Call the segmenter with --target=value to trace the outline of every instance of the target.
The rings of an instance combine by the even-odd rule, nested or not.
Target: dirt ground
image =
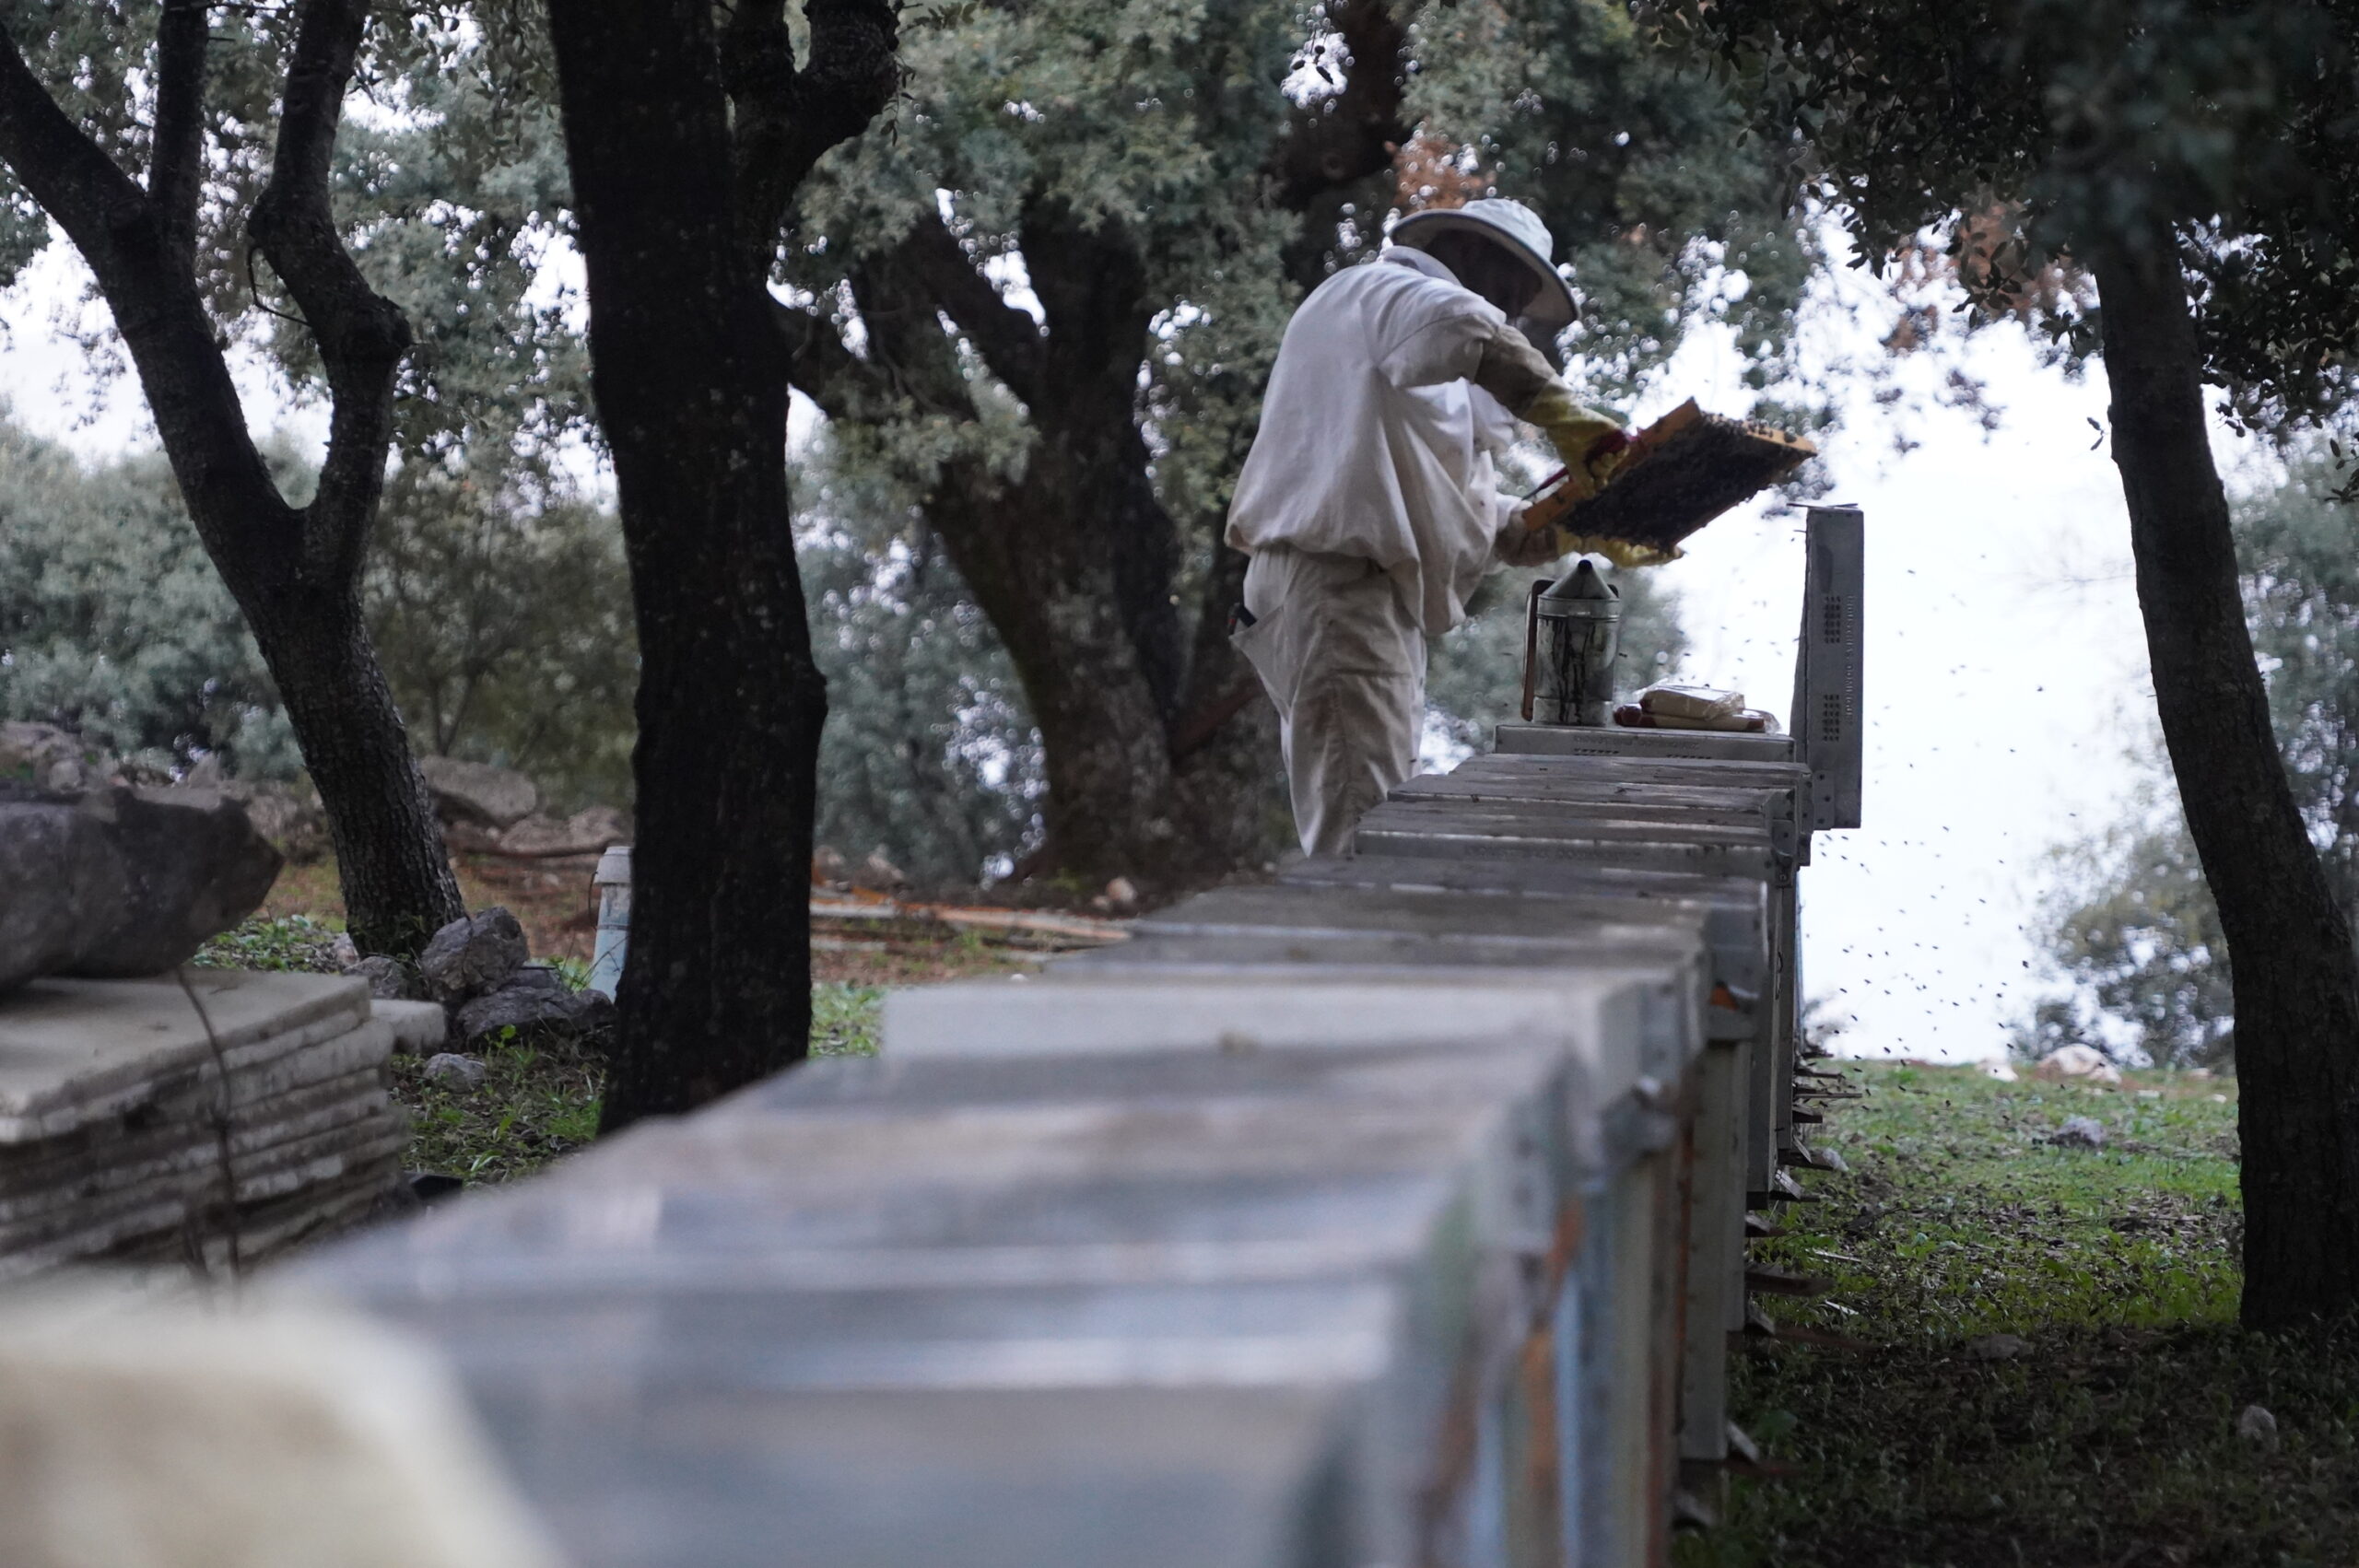
[[[815,919],[813,973],[815,982],[883,988],[929,983],[1033,968],[1054,951],[952,930],[932,921],[863,922],[847,930],[824,917]],[[456,850],[452,858],[469,909],[502,905],[518,918],[535,958],[590,960],[596,935],[595,856],[523,861]],[[345,916],[333,860],[287,866],[259,913],[270,919],[299,915],[340,924]]]

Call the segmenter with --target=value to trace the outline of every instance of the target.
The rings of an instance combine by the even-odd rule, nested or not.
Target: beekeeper
[[[1593,486],[1627,441],[1615,421],[1583,408],[1514,321],[1551,337],[1574,319],[1573,293],[1551,263],[1552,240],[1538,216],[1514,200],[1486,199],[1402,217],[1379,258],[1327,278],[1298,308],[1283,337],[1257,433],[1228,511],[1227,543],[1251,556],[1233,636],[1276,706],[1297,829],[1308,853],[1344,850],[1358,818],[1413,771],[1422,726],[1426,644],[1463,620],[1465,600],[1496,565],[1537,566],[1563,555],[1567,543],[1555,528],[1525,529],[1520,501],[1496,490],[1495,464],[1522,418],[1547,434],[1577,486]]]

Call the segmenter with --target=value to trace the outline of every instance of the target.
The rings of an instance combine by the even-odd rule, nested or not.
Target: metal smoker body
[[[1622,605],[1617,590],[1606,582],[1586,557],[1553,584],[1534,583],[1528,607],[1525,718],[1544,724],[1600,727],[1609,725],[1614,698],[1614,673]]]

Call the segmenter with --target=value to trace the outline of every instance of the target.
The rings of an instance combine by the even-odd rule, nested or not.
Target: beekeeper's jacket
[[[1372,560],[1395,580],[1407,611],[1428,640],[1456,626],[1520,501],[1497,492],[1494,459],[1514,437],[1510,409],[1522,410],[1543,389],[1562,391],[1548,365],[1495,306],[1460,284],[1444,265],[1415,248],[1392,247],[1376,262],[1343,270],[1316,287],[1295,314],[1284,335],[1256,437],[1239,477],[1228,516],[1227,542],[1249,555],[1272,545]]]

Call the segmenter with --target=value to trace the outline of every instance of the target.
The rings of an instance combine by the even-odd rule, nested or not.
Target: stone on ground
[[[2105,1148],[2108,1141],[2108,1131],[2102,1122],[2089,1117],[2074,1117],[2067,1119],[2048,1141],[2055,1147],[2094,1150]]]
[[[512,1028],[519,1038],[553,1037],[571,1039],[598,1032],[613,1024],[614,1005],[601,991],[567,991],[551,970],[528,965],[499,989],[465,1004],[456,1012],[456,1036],[468,1049],[478,1049],[496,1041],[502,1030]]]
[[[344,969],[343,974],[361,978],[368,984],[372,997],[388,1000],[416,1000],[422,996],[422,987],[417,975],[398,959],[382,954],[362,958]]]
[[[428,755],[418,761],[440,814],[448,822],[475,824],[503,830],[535,812],[538,804],[537,789],[527,776],[513,770],[447,756]]]
[[[89,747],[72,732],[53,725],[25,721],[0,722],[0,779],[28,783],[37,789],[71,792],[99,788],[111,781],[112,764],[97,748]]]
[[[499,989],[525,964],[530,953],[519,921],[506,907],[493,907],[449,923],[435,933],[418,957],[419,974],[429,995],[453,1005]]]
[[[482,1087],[488,1071],[482,1061],[462,1054],[444,1052],[429,1058],[423,1066],[422,1074],[426,1081],[450,1088],[470,1091]]]
[[[2063,1046],[2032,1068],[2033,1077],[2048,1082],[2075,1082],[2118,1087],[2122,1081],[2118,1069],[2100,1052],[2088,1046],[2075,1044]]]
[[[115,786],[72,795],[0,782],[0,993],[44,974],[121,978],[161,973],[191,957],[205,940],[235,925],[262,903],[284,861],[236,802],[207,790]]]

